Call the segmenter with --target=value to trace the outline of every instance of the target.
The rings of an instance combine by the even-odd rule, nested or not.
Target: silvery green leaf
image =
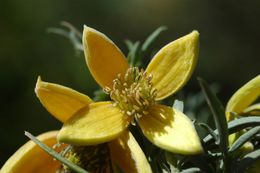
[[[183,101],[182,101],[175,99],[172,107],[180,111],[181,112],[185,111],[184,110],[184,105]]]

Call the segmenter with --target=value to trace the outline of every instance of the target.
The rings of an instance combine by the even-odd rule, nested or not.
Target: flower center
[[[75,164],[92,173],[93,172],[113,172],[110,156],[109,148],[107,144],[99,144],[101,145],[89,146],[71,146],[71,145],[64,149],[60,154],[71,162]],[[62,167],[55,173],[74,173],[74,171],[73,171],[65,165],[60,166]]]
[[[136,67],[132,67],[134,68],[129,68],[123,77],[120,73],[117,78],[113,80],[113,88],[111,89],[107,87],[105,88],[105,92],[109,93],[111,98],[114,102],[114,105],[119,107],[123,113],[127,115],[135,118],[139,118],[148,113],[147,109],[152,105],[155,103],[156,91],[151,81],[152,80],[152,76],[151,74],[147,74],[143,69],[140,70]]]

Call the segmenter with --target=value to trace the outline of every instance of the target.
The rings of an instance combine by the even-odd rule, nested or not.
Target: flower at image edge
[[[252,105],[253,102],[259,98],[260,92],[260,75],[259,75],[254,78],[245,84],[239,89],[235,92],[229,100],[226,107],[226,117],[228,121],[230,121],[234,119],[236,114],[239,115],[247,114],[260,115],[260,103],[256,103]],[[236,133],[235,134],[231,134],[229,137],[229,141],[230,145],[242,134]],[[245,146],[244,144],[244,149],[248,148],[248,150],[253,150],[253,145],[249,142],[247,142]],[[231,114],[233,111],[234,115]]]
[[[252,113],[256,115],[260,115],[260,103],[256,103],[252,105],[251,105],[254,101],[258,99],[260,95],[260,75],[257,76],[248,82],[235,92],[228,102],[227,105],[226,110],[226,114],[227,120],[231,120],[231,112],[232,112],[239,114],[243,114]],[[252,111],[254,110],[259,110],[257,111]]]
[[[237,117],[235,116],[237,115],[254,115],[259,116],[260,114],[260,103],[253,103],[259,98],[260,94],[260,75],[258,75],[245,84],[235,92],[229,100],[226,107],[226,117],[228,121],[230,121]],[[240,153],[245,154],[254,150],[254,147],[252,143],[248,141],[240,148]],[[232,145],[242,134],[246,132],[246,130],[236,133],[229,135],[229,145]],[[231,115],[232,112],[236,114]]]
[[[59,161],[56,161],[36,144],[32,141],[29,141],[25,144],[14,153],[6,162],[1,169],[1,173],[47,173],[45,172],[51,173],[55,173],[56,171],[61,165]],[[58,132],[59,131],[52,131],[41,134],[37,138],[48,146],[51,147],[55,144],[57,143],[56,137]]]

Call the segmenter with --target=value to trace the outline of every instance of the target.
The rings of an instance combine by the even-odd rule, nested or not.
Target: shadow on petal
[[[158,136],[162,135],[166,133],[167,133],[167,128],[172,128],[174,119],[174,116],[175,112],[169,107],[162,105],[155,105],[148,109],[149,114],[140,118],[139,123],[141,127],[144,127],[146,133],[148,134],[152,134]]]
[[[157,146],[171,152],[182,154],[197,154],[202,152],[202,148],[200,140],[194,127],[190,119],[185,115],[181,112],[173,108],[161,105],[155,105],[149,109],[149,114],[140,118],[139,123],[140,127],[141,127],[144,134],[149,140]]]
[[[110,141],[114,139],[120,135],[128,126],[130,121],[129,121],[128,117],[121,113],[120,109],[112,105],[112,102],[100,102],[91,104],[78,112],[70,119],[64,124],[58,135],[58,141],[76,145],[92,145]]]
[[[150,166],[141,148],[138,144],[133,135],[127,130],[121,134],[117,139],[110,142],[109,143],[110,150],[113,161],[123,172],[128,173],[143,173],[143,172],[147,173],[151,173],[152,171]]]

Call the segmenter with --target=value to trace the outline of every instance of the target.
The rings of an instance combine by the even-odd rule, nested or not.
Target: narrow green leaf
[[[61,36],[67,37],[68,35],[68,31],[66,31],[63,29],[52,27],[48,28],[47,29],[48,34],[49,33],[53,33],[59,35],[63,35]]]
[[[214,139],[216,142],[218,140],[218,136],[211,127],[210,128],[207,124],[203,123],[198,123],[198,125],[202,127],[206,130],[208,131],[208,132]]]
[[[125,41],[124,41],[128,50],[129,53],[131,51],[134,44],[131,40],[126,39]]]
[[[206,98],[206,100],[212,112],[216,127],[218,131],[218,135],[219,137],[217,143],[219,143],[221,149],[224,155],[224,158],[227,158],[228,148],[228,131],[226,118],[225,113],[223,106],[215,95],[210,89],[208,85],[203,79],[199,78],[198,79],[199,83],[202,90]]]
[[[76,52],[77,53],[78,53],[83,51],[83,47],[81,42],[82,34],[71,24],[67,22],[63,21],[62,23],[61,21],[61,25],[67,28],[68,30],[63,29],[59,28],[51,27],[47,29],[48,34],[49,33],[52,33],[60,35],[65,37],[68,38],[73,45]]]
[[[232,168],[235,170],[231,170],[231,172],[240,173],[242,173],[246,172],[247,169],[255,163],[260,160],[260,149],[256,150],[252,152],[245,155],[242,159],[235,162],[232,166]]]
[[[50,155],[58,160],[67,166],[72,170],[78,173],[88,173],[87,171],[76,165],[64,158],[59,154],[55,151],[40,141],[38,139],[28,132],[25,131],[25,135],[29,138],[34,142],[46,152]]]
[[[247,132],[239,137],[234,143],[231,147],[229,151],[231,153],[237,150],[238,149],[244,144],[251,139],[257,134],[260,132],[260,126],[256,127],[255,127],[251,129]]]
[[[181,112],[185,111],[184,110],[184,105],[183,101],[182,101],[175,99],[172,107],[180,111]]]
[[[234,120],[229,122],[228,124],[229,134],[231,134],[246,128],[248,127],[252,127],[259,126],[260,124],[260,117],[258,116],[253,116],[249,117],[245,117]]]
[[[75,34],[80,40],[82,37],[82,32],[80,32],[80,31],[75,28],[77,27],[75,27],[70,23],[66,21],[62,21],[61,20],[60,25],[65,27],[69,29],[71,32],[75,33]]]
[[[140,43],[139,41],[136,42],[132,44],[134,45],[132,45],[130,50],[127,56],[128,61],[131,66],[135,66],[136,64],[136,60],[138,55],[137,54]]]
[[[150,47],[151,45],[158,37],[163,31],[167,30],[167,27],[166,26],[162,26],[158,28],[149,36],[148,37],[142,45],[141,50],[142,52],[146,52]]]
[[[69,39],[70,41],[73,45],[75,50],[83,51],[83,47],[80,41],[76,35],[77,34],[71,31],[67,31],[63,29],[51,27],[47,29],[48,34],[49,33],[52,33],[63,36]]]
[[[200,168],[199,168],[193,167],[195,168],[189,168],[181,171],[181,173],[197,173],[201,172]]]
[[[253,116],[249,117],[245,117],[233,120],[228,123],[228,130],[229,134],[231,134],[239,131],[246,128],[251,127],[259,126],[260,124],[260,117],[256,116]],[[213,141],[211,140],[213,139],[211,135],[206,136],[203,140],[206,143]],[[215,130],[214,133],[218,134],[217,130]]]

